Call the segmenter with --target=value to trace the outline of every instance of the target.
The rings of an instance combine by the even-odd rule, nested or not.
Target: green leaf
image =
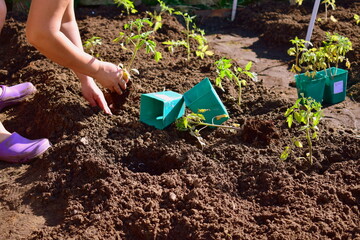
[[[252,62],[250,61],[246,64],[245,69],[246,71],[250,71],[250,70],[252,66]]]
[[[298,130],[303,131],[307,129],[311,127],[307,125],[300,127],[300,129]]]
[[[299,141],[294,141],[294,145],[297,147],[302,148],[303,146],[303,144]]]
[[[289,115],[287,118],[287,120],[286,120],[288,124],[288,127],[291,128],[293,121],[293,115]]]
[[[286,147],[285,148],[283,152],[282,152],[280,156],[280,160],[284,161],[287,160],[288,157],[290,153],[290,147],[288,146]]]
[[[286,117],[293,112],[293,108],[288,108],[285,113],[284,116]]]
[[[161,52],[156,51],[154,57],[155,61],[158,62],[161,58],[162,60],[162,56]]]
[[[154,27],[154,31],[156,31],[162,27],[162,23],[160,22],[156,22]]]
[[[297,122],[300,123],[303,121],[303,118],[300,113],[296,111],[295,113],[294,111],[294,117]]]
[[[210,50],[206,51],[205,54],[209,56],[213,56],[214,54],[214,52]]]
[[[312,139],[317,139],[318,135],[317,136],[317,132],[313,132],[312,137]]]

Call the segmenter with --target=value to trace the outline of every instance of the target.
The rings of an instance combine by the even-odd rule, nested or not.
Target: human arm
[[[121,88],[126,90],[126,82],[122,78],[122,70],[117,66],[107,62],[103,62],[84,52],[83,49],[78,47],[76,37],[66,36],[62,30],[66,32],[66,21],[63,23],[63,18],[66,20],[66,12],[70,6],[72,8],[72,0],[32,0],[27,23],[26,32],[28,41],[34,46],[43,54],[57,63],[71,69],[76,73],[92,77],[104,87],[121,94],[122,92]]]
[[[74,72],[80,80],[82,93],[85,99],[89,102],[91,106],[98,106],[105,111],[105,113],[111,114],[111,110],[110,110],[103,94],[92,78],[86,75],[82,74],[78,72]],[[65,11],[62,21],[60,31],[76,46],[83,51],[83,47],[77,23],[75,17],[74,9],[72,3],[70,3]]]

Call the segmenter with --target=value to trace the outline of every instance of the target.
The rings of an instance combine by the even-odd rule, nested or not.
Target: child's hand
[[[86,80],[82,81],[81,82],[81,89],[83,97],[89,102],[91,106],[98,106],[106,113],[111,115],[112,113],[106,101],[103,93],[96,84],[92,78],[87,78]]]
[[[100,65],[99,69],[95,77],[96,81],[100,83],[102,86],[120,94],[126,89],[126,84],[128,80],[128,76],[127,74],[125,79],[123,79],[124,71],[119,67],[114,64],[107,62],[101,62]]]

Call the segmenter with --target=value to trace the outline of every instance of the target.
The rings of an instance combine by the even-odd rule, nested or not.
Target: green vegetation
[[[118,37],[114,39],[114,42],[121,42],[122,48],[126,50],[130,50],[132,54],[130,61],[124,66],[125,70],[129,70],[138,73],[138,69],[133,69],[131,68],[136,57],[138,52],[141,48],[145,48],[146,53],[150,53],[154,54],[154,59],[158,62],[162,57],[161,53],[156,50],[156,43],[150,39],[151,34],[152,36],[153,31],[142,31],[146,25],[152,27],[153,23],[149,19],[145,18],[143,19],[137,19],[128,23],[124,25],[124,30],[129,30],[132,32],[128,35],[124,32],[120,32]],[[132,45],[132,48],[127,48],[126,45]]]
[[[114,0],[114,3],[117,4],[118,7],[122,7],[125,8],[126,11],[128,15],[131,13],[136,13],[137,11],[134,6],[133,1],[129,0]]]
[[[147,12],[149,16],[150,16],[152,21],[154,25],[153,31],[156,31],[162,27],[162,15],[167,12],[171,15],[173,13],[174,9],[170,7],[167,6],[163,1],[159,0],[157,0],[160,6],[160,11],[158,14],[155,10],[152,14],[152,12]]]
[[[185,29],[186,39],[186,44],[180,44],[185,47],[186,47],[187,51],[187,59],[189,62],[192,48],[191,42],[190,40],[191,38],[195,40],[196,40],[197,44],[198,45],[193,48],[197,49],[195,51],[196,56],[201,58],[202,59],[206,56],[211,56],[214,54],[213,52],[208,50],[207,39],[205,38],[205,34],[204,30],[199,29],[193,21],[196,16],[191,16],[187,13],[184,13],[180,11],[175,11],[174,14],[182,16],[185,21],[186,31]],[[163,44],[167,44],[169,45],[174,44],[170,41],[168,41]],[[175,41],[174,43],[181,43],[181,41]],[[191,26],[192,23],[192,28]]]
[[[331,7],[333,11],[334,9],[335,11],[336,7],[335,0],[323,0],[322,2],[325,6],[325,20],[327,20],[328,16],[328,8]],[[331,17],[333,17],[332,15]]]
[[[335,34],[331,34],[327,32],[326,35],[326,41],[323,42],[324,46],[322,51],[324,51],[326,57],[327,67],[329,68],[333,64],[335,64],[335,67],[338,68],[340,62],[345,62],[346,68],[350,68],[351,65],[349,59],[344,56],[347,54],[351,49],[352,51],[352,44],[349,38],[340,35],[336,33]]]
[[[241,77],[245,75],[255,81],[257,80],[257,76],[256,73],[250,71],[252,66],[252,61],[248,62],[244,68],[238,67],[234,67],[234,71],[232,70],[231,69],[232,65],[231,60],[232,62],[232,59],[228,59],[223,57],[215,62],[217,68],[216,72],[217,70],[218,75],[215,81],[215,85],[219,87],[224,91],[222,84],[222,81],[226,78],[230,80],[230,81],[234,81],[235,83],[238,87],[238,104],[240,107],[241,103],[242,87],[247,85],[246,80]]]
[[[325,5],[325,19],[327,22],[328,16],[328,9],[331,8],[333,10],[337,9],[336,8],[336,3],[335,5],[336,0],[323,0],[321,3]],[[295,1],[299,6],[302,5],[303,1],[304,0],[295,0]],[[331,15],[330,19],[335,22],[337,22],[337,20],[332,16]]]
[[[292,66],[290,71],[294,73],[300,73],[302,70],[300,64],[300,57],[302,53],[308,50],[306,46],[307,44],[312,45],[311,42],[307,41],[303,39],[298,39],[300,38],[296,37],[293,39],[289,41],[295,46],[290,48],[289,48],[287,52],[289,56],[295,56],[295,62]]]
[[[168,50],[172,53],[174,53],[175,49],[181,47],[186,47],[184,48],[188,49],[188,45],[186,41],[184,40],[169,40],[171,41],[166,41],[161,44],[167,45]]]
[[[324,70],[331,67],[332,65],[338,68],[340,62],[345,62],[346,67],[350,69],[350,64],[349,59],[345,57],[346,53],[352,50],[352,44],[350,40],[346,37],[344,37],[336,33],[334,34],[326,33],[326,37],[322,47],[317,48],[313,47],[308,49],[306,46],[308,43],[311,47],[311,43],[304,40],[296,37],[289,41],[295,46],[288,49],[288,54],[291,56],[295,56],[295,62],[292,66],[291,71],[297,73],[305,72],[305,75],[312,77],[316,76],[317,71]]]
[[[360,16],[358,14],[354,14],[354,19],[357,25],[358,24],[360,23]]]
[[[286,160],[289,156],[291,152],[293,146],[297,147],[302,148],[303,146],[301,139],[302,138],[306,140],[308,147],[308,151],[306,154],[311,165],[313,162],[313,144],[312,140],[318,139],[318,135],[319,131],[318,126],[323,115],[321,109],[322,105],[311,98],[306,98],[302,97],[297,100],[294,105],[287,110],[284,115],[286,119],[288,126],[290,129],[293,125],[297,125],[299,131],[304,134],[298,138],[294,137],[291,144],[285,148],[280,157],[281,160]]]
[[[205,118],[202,113],[209,110],[205,109],[200,109],[199,108],[198,113],[190,113],[187,115],[176,120],[175,124],[178,131],[189,131],[191,135],[195,137],[197,139],[201,146],[202,146],[206,145],[204,139],[200,136],[200,131],[207,127],[219,127],[223,128],[236,130],[240,130],[239,126],[241,125],[237,124],[234,124],[234,126],[222,125],[213,124],[207,123],[204,122]],[[217,120],[222,119],[220,118],[229,117],[226,115],[220,115],[215,117],[213,117]],[[200,126],[201,128],[199,129],[196,128]]]
[[[84,48],[86,52],[90,53],[93,56],[97,58],[101,57],[100,56],[99,53],[96,52],[96,46],[98,46],[102,44],[102,39],[100,37],[92,36],[91,38],[86,40],[83,45]]]

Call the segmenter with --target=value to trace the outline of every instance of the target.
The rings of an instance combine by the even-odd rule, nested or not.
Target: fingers
[[[95,100],[97,105],[107,114],[113,115],[112,114],[112,113],[109,107],[108,106],[108,105],[103,94],[99,95],[97,95]]]
[[[98,105],[95,100],[91,98],[86,98],[85,96],[85,99],[89,102],[90,106],[92,106],[93,107]]]
[[[124,91],[127,87],[127,85],[125,80],[123,79],[121,79],[120,82],[120,86]]]
[[[126,84],[128,81],[128,76],[129,76],[126,70],[119,68],[118,67],[119,72],[118,77],[119,80],[120,78],[119,83],[120,87],[124,90],[126,89]]]
[[[123,93],[119,84],[117,84],[113,86],[113,91],[120,95]]]
[[[116,83],[113,87],[113,91],[117,92],[120,96],[123,92],[122,90],[125,90],[127,86],[126,84],[126,80],[123,79],[124,74],[123,74],[124,72],[120,67],[119,70],[117,77],[118,78],[117,85]]]

